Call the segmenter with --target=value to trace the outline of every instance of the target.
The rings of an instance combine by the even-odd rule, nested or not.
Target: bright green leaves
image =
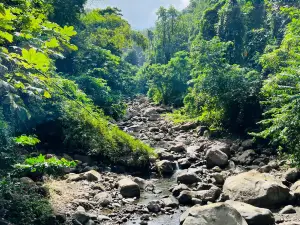
[[[11,33],[0,31],[0,38],[1,38],[11,43],[13,40],[13,35],[9,34]]]
[[[39,142],[40,144],[40,140],[34,136],[21,135],[21,136],[14,138],[14,142],[18,145],[25,146],[34,146],[38,144]]]
[[[44,91],[44,96],[43,94],[44,97],[49,99],[50,97],[51,99],[51,95],[48,91]]]
[[[40,52],[37,52],[36,49],[35,49],[32,48],[28,50],[24,49],[22,51],[22,56],[25,62],[27,63],[23,63],[24,66],[28,68],[34,68],[43,72],[47,72],[49,69],[50,63],[50,59],[44,54]]]
[[[56,48],[60,46],[59,41],[55,38],[53,38],[49,41],[45,42],[45,47],[48,48]]]

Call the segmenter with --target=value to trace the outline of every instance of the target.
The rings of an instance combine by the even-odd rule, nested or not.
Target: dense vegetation
[[[263,139],[267,140],[271,147],[290,153],[299,163],[300,142],[299,131],[300,127],[299,122],[299,32],[300,17],[299,1],[259,0],[218,0],[212,1],[192,0],[188,8],[180,12],[172,7],[168,9],[160,8],[157,13],[158,17],[155,28],[148,31],[149,46],[147,52],[148,63],[138,72],[139,82],[148,88],[143,90],[154,102],[172,105],[176,107],[183,106],[175,114],[167,115],[175,121],[197,120],[215,130],[227,131],[242,135],[252,134],[259,140]]]
[[[103,165],[120,165],[129,170],[146,169],[153,149],[118,129],[113,123],[123,117],[126,111],[126,98],[145,93],[154,103],[174,106],[178,110],[168,117],[180,122],[196,120],[214,130],[241,135],[250,135],[270,146],[290,155],[299,165],[300,159],[300,8],[300,1],[266,0],[192,0],[186,9],[179,11],[172,7],[158,9],[156,26],[142,33],[133,30],[117,8],[84,10],[85,0],[13,0],[3,0],[0,4],[0,173],[3,178],[0,182],[0,218],[17,225],[54,224],[51,208],[47,200],[47,190],[19,177],[28,176],[39,181],[44,174],[61,175],[64,168],[76,166],[76,162],[54,157],[47,158],[44,154],[51,153],[61,156],[65,153],[72,155],[88,155]]]

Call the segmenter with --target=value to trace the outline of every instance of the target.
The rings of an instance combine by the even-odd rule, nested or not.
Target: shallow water
[[[157,194],[150,192],[142,192],[139,200],[138,203],[145,205],[147,205],[150,201],[155,200],[159,200],[166,196],[170,196],[172,194],[169,190],[169,188],[175,184],[176,184],[176,175],[178,174],[179,170],[175,172],[175,174],[170,178],[162,178],[155,180],[152,181],[155,187],[155,190],[158,190],[162,192]],[[179,219],[182,213],[180,209],[176,209],[174,214],[170,215],[161,215],[156,217],[152,217],[152,218],[149,222],[148,220],[148,225],[178,225],[179,223]],[[140,224],[140,220],[139,218],[135,219],[134,218],[124,224],[127,225],[136,225]]]

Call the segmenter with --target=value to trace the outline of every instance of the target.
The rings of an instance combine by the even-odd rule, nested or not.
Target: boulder
[[[85,173],[84,174],[84,178],[89,181],[91,182],[94,181],[99,181],[101,178],[100,172],[99,174],[98,172],[94,170],[91,170]]]
[[[293,183],[297,181],[300,177],[300,173],[299,169],[295,168],[291,168],[289,169],[285,172],[283,176],[286,181]]]
[[[289,189],[273,176],[269,174],[262,174],[257,171],[253,170],[248,172],[242,173],[238,175],[227,178],[224,184],[223,189],[223,193],[228,196],[230,200],[245,202],[255,206],[262,207],[272,207],[283,204],[289,201],[291,196],[289,192]]]
[[[120,193],[124,198],[127,198],[140,197],[140,189],[139,185],[130,179],[128,178],[124,178],[118,182]]]
[[[255,207],[246,203],[244,203],[230,200],[225,202],[237,210],[247,222],[248,224],[249,225],[273,225],[275,224],[275,220],[273,215],[271,211],[268,209]]]
[[[78,207],[76,211],[73,215],[73,218],[82,224],[83,224],[87,223],[90,219],[90,217],[88,213],[86,213],[84,208],[82,207]]]
[[[296,212],[295,208],[291,205],[287,205],[289,206],[285,206],[279,213],[280,214],[292,214],[296,213]]]
[[[182,214],[180,218],[180,224],[185,225],[247,225],[247,223],[237,210],[225,203],[216,203],[214,204],[213,204],[202,206],[197,205],[189,209]]]
[[[161,209],[160,205],[158,201],[156,201],[152,200],[154,201],[150,201],[147,206],[147,208],[149,211],[150,212],[157,213],[161,211]]]
[[[31,178],[27,177],[22,177],[21,179],[20,177],[20,182],[23,184],[33,186],[35,185],[35,183]]]
[[[181,158],[183,159],[179,159],[178,162],[179,168],[183,169],[187,169],[191,166],[191,162],[186,158]]]
[[[178,208],[179,205],[178,200],[171,196],[172,197],[164,198],[161,200],[163,205],[166,207],[177,208]]]
[[[189,205],[193,203],[192,199],[195,197],[195,193],[194,191],[184,190],[182,191],[181,191],[178,197],[178,199],[179,203],[185,205]]]
[[[165,175],[169,175],[173,173],[174,172],[174,168],[173,163],[167,160],[163,160],[156,163],[157,170],[158,170],[160,174]]]
[[[219,197],[222,192],[221,189],[215,186],[213,186],[208,190],[201,190],[194,193],[196,193],[195,197],[202,200],[204,202],[215,202]]]
[[[201,180],[199,176],[196,173],[188,171],[182,171],[182,172],[178,174],[177,178],[177,182],[179,182],[185,184],[191,184],[199,182]]]
[[[206,154],[206,159],[208,168],[213,168],[215,166],[225,167],[228,163],[228,156],[223,152],[217,149],[212,149],[214,148],[210,149],[209,149]]]
[[[110,193],[106,192],[102,192],[97,194],[94,196],[95,201],[103,207],[105,207],[109,205],[112,201],[112,197]]]
[[[243,165],[249,165],[255,158],[255,151],[251,149],[249,150],[244,151],[241,155],[236,158],[236,162],[237,162]]]
[[[181,130],[186,131],[197,128],[198,124],[195,122],[191,122],[187,123],[173,127],[174,130],[177,131]]]
[[[180,184],[176,186],[172,189],[173,196],[175,196],[175,197],[179,196],[180,193],[184,190],[190,190],[189,187],[184,184]]]
[[[244,149],[248,149],[253,147],[254,145],[254,140],[253,139],[249,139],[244,141],[243,141],[241,145]]]
[[[185,148],[183,143],[177,143],[177,144],[170,147],[169,150],[169,151],[173,152],[171,151],[175,152],[180,153],[186,152],[186,148]]]

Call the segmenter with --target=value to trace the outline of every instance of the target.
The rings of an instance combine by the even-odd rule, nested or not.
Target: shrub
[[[32,173],[46,174],[53,175],[60,175],[63,173],[63,169],[66,168],[71,168],[76,166],[78,164],[74,161],[69,161],[63,158],[61,159],[57,159],[56,157],[52,157],[48,159],[43,155],[39,155],[38,157],[27,158],[23,164],[17,164],[14,166],[16,170],[15,173],[22,176]]]
[[[13,182],[9,180],[2,180],[0,183],[0,217],[13,224],[18,225],[40,225],[49,224],[49,221],[52,217],[52,210],[50,205],[47,199],[40,195],[34,187],[17,182]],[[50,224],[55,224],[54,222]]]

